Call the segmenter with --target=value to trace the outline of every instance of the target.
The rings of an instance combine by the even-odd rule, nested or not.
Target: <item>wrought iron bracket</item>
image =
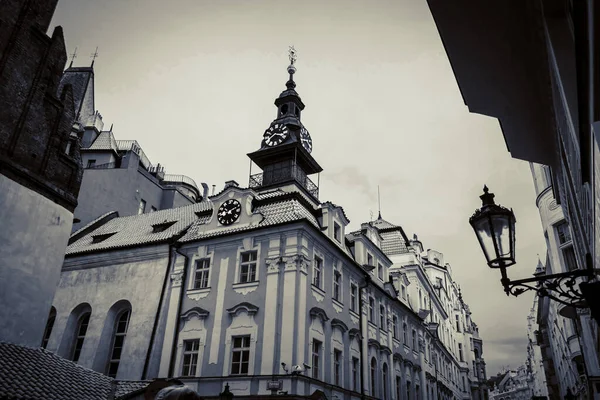
[[[548,275],[539,275],[533,278],[523,279],[511,281],[506,274],[506,267],[501,268],[502,277],[501,282],[507,295],[512,295],[516,297],[526,292],[531,291],[535,292],[541,297],[547,297],[564,305],[571,306],[577,308],[589,308],[586,299],[579,287],[577,278],[587,277],[589,279],[593,279],[595,273],[600,271],[592,268],[580,269],[568,272]]]

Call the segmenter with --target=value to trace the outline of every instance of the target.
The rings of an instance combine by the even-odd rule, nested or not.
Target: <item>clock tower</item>
[[[287,69],[290,78],[286,83],[286,88],[274,102],[277,109],[277,116],[264,132],[260,149],[248,155],[252,162],[262,169],[262,173],[250,175],[249,187],[259,190],[293,185],[299,188],[316,201],[318,201],[318,187],[308,176],[323,171],[312,155],[312,140],[308,131],[301,122],[301,114],[305,106],[295,89],[296,85],[293,78],[296,71],[296,52],[292,45],[289,51],[290,64]]]

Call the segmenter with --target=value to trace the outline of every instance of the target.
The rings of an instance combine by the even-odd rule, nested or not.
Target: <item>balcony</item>
[[[318,199],[319,187],[311,181],[304,172],[304,171],[296,166],[291,166],[291,167],[267,171],[260,173],[251,175],[249,181],[249,188],[255,188],[270,187],[276,185],[286,183],[290,181],[295,181],[309,193],[313,198]]]

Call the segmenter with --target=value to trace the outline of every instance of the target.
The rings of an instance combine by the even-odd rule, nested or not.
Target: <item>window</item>
[[[350,310],[356,312],[358,308],[357,304],[358,296],[358,288],[356,284],[352,283],[351,282],[350,289]]]
[[[369,321],[375,323],[375,300],[373,297],[369,297]]]
[[[142,199],[141,198],[139,205],[138,211],[138,215],[141,214],[143,214],[145,211],[146,205],[146,201]]]
[[[87,168],[94,168],[95,164],[96,164],[96,160],[95,159],[91,159],[87,161]]]
[[[183,363],[182,376],[192,377],[196,375],[197,365],[198,361],[199,339],[192,340],[184,340],[183,345]]]
[[[316,340],[313,339],[312,352],[312,377],[318,379],[320,378],[320,358],[321,354],[322,344],[320,341]]]
[[[393,337],[394,339],[398,339],[397,328],[398,330],[398,319],[396,315],[393,315],[392,318],[392,331]]]
[[[80,317],[78,321],[77,330],[75,341],[73,348],[72,361],[74,362],[78,362],[83,345],[88,326],[91,313],[87,312]]]
[[[257,251],[249,251],[241,254],[240,275],[239,279],[239,283],[245,283],[257,281],[256,280]]]
[[[568,223],[564,220],[555,225],[555,229],[557,234],[562,255],[562,259],[564,266],[567,271],[571,271],[577,269],[577,262],[572,242],[572,239]]]
[[[460,327],[460,322],[459,315],[455,315],[456,323],[456,328],[457,332],[461,332]]]
[[[409,381],[407,381],[406,384],[407,395],[406,398],[409,399],[411,398],[411,382]]]
[[[478,359],[479,358],[479,354],[478,349],[474,349],[474,353],[475,359]]]
[[[460,361],[464,361],[463,351],[463,347],[462,343],[459,343],[458,345],[459,353],[459,357]]]
[[[373,258],[373,256],[369,253],[367,253],[367,265],[372,265],[370,266],[374,265]]]
[[[359,359],[356,357],[352,357],[352,378],[353,390],[358,392],[359,388],[359,384],[360,374],[359,376],[360,370]]]
[[[210,258],[206,258],[204,259],[196,260],[195,264],[195,268],[193,289],[209,288],[209,284]]]
[[[403,341],[404,345],[408,345],[407,334],[408,336],[407,329],[407,324],[405,323],[403,323]]]
[[[376,387],[377,387],[376,383],[376,379],[377,363],[375,358],[373,357],[371,360],[370,370],[371,378],[371,396],[375,397],[376,395]]]
[[[231,373],[233,375],[247,375],[249,367],[250,345],[250,335],[244,336],[232,337],[232,350]]]
[[[387,362],[383,364],[382,372],[382,376],[383,384],[382,382],[383,396],[383,400],[387,400],[388,396],[388,369]]]
[[[341,274],[339,271],[335,270],[334,269],[333,295],[333,299],[339,301],[341,301]]]
[[[400,376],[396,376],[396,400],[402,399],[401,398],[401,378]]]
[[[564,220],[555,225],[555,227],[559,241],[559,244],[565,244],[572,241],[568,223]]]
[[[416,332],[413,328],[412,333],[412,347],[413,351],[418,351],[416,343],[417,335],[416,337]]]
[[[334,230],[334,239],[337,241],[341,243],[341,228],[339,224],[338,223],[334,222],[333,226]]]
[[[401,290],[402,298],[405,299],[406,299],[406,289],[404,285],[401,286]]]
[[[130,310],[125,310],[120,313],[116,319],[108,367],[108,376],[114,378],[116,377],[121,358],[129,321],[130,317]]]
[[[313,285],[319,288],[323,287],[322,286],[322,269],[323,261],[320,257],[316,256],[314,257],[313,268]]]
[[[44,332],[42,343],[41,347],[45,349],[47,346],[52,332],[53,326],[55,322],[56,316],[56,309],[52,306],[49,315]]]
[[[415,400],[420,400],[420,387],[417,383],[415,386]]]
[[[151,212],[156,212],[157,210],[157,208],[153,206],[151,206]]]
[[[334,381],[335,385],[340,386],[341,384],[341,380],[342,374],[341,370],[342,356],[342,352],[339,350],[335,349],[334,352]]]
[[[378,263],[378,278],[381,280],[383,280],[383,270],[384,268],[382,264]]]
[[[386,318],[386,310],[384,305],[380,305],[380,329],[385,330],[386,330],[386,326],[385,322]]]

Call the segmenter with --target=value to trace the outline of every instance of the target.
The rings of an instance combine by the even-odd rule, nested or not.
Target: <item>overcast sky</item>
[[[116,139],[137,139],[153,164],[162,163],[170,174],[183,174],[221,189],[226,180],[234,179],[244,186],[248,185],[249,161],[246,154],[259,148],[263,132],[277,115],[273,101],[285,87],[288,46],[294,44],[298,52],[296,83],[306,107],[301,119],[313,138],[314,156],[324,169],[320,177],[320,198],[343,206],[354,230],[377,213],[377,184],[381,189],[381,213],[386,220],[401,225],[410,237],[416,232],[425,247],[443,252],[479,326],[490,377],[504,365],[518,366],[526,360],[526,317],[533,302],[530,294],[517,299],[503,294],[498,271],[489,270],[467,219],[479,205],[484,182],[501,204],[514,208],[517,219],[517,264],[508,271],[511,278],[530,276],[545,248],[529,164],[510,158],[497,120],[467,112],[425,0],[362,1],[350,0],[321,1],[205,0],[60,0],[52,24],[63,26],[69,54],[79,47],[74,66],[89,66],[96,45],[99,56],[95,63],[96,105],[107,127],[113,124]]]

